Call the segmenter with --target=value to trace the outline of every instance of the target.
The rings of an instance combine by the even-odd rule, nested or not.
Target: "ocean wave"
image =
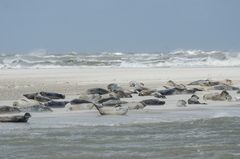
[[[91,54],[85,53],[79,53],[73,52],[62,54],[47,53],[45,50],[40,50],[25,54],[14,54],[10,55],[6,54],[0,54],[0,69],[7,69],[30,68],[59,68],[63,67],[68,68],[77,67],[120,67],[129,68],[164,67],[235,67],[240,67],[240,52],[233,52],[213,51],[191,50],[179,50],[170,52],[146,53],[137,53],[107,52]]]

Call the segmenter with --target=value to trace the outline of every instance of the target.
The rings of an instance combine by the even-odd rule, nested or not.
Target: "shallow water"
[[[125,116],[99,116],[96,112],[74,113],[62,113],[34,114],[28,123],[19,124],[9,123],[0,123],[0,158],[3,159],[28,159],[33,158],[38,159],[59,158],[57,159],[98,158],[124,158],[134,158],[138,159],[145,158],[174,158],[178,159],[195,158],[240,158],[240,108],[235,108],[183,111],[170,111],[154,112],[134,111]]]

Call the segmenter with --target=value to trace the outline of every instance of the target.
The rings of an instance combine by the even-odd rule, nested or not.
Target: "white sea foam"
[[[170,52],[148,53],[137,53],[107,52],[91,54],[83,53],[79,53],[73,52],[62,54],[54,54],[48,53],[44,50],[37,50],[27,54],[17,54],[13,55],[1,54],[0,57],[0,69],[6,69],[29,68],[58,68],[65,67],[63,68],[94,67],[119,67],[130,68],[134,67],[138,68],[155,67],[227,67],[240,66],[240,52],[231,52],[213,51],[191,50],[179,50]]]

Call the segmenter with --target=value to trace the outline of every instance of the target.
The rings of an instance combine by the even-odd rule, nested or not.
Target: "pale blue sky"
[[[240,0],[0,0],[0,53],[23,53],[38,49],[45,49],[51,52],[67,52],[71,51],[82,52],[100,52],[107,51],[114,52],[118,51],[125,52],[149,52],[164,51],[180,49],[224,50],[236,51],[240,50]]]

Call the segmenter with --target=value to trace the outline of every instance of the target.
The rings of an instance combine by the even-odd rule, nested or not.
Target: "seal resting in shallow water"
[[[20,111],[21,110],[15,107],[9,106],[0,106],[0,114],[7,113],[19,113]]]
[[[186,107],[187,102],[184,100],[178,100],[176,104],[177,107]]]
[[[204,100],[208,100],[219,101],[231,101],[232,100],[232,96],[230,95],[229,94],[227,91],[223,91],[220,93],[215,93],[205,94],[203,97]]]
[[[23,115],[13,115],[9,116],[11,115],[5,116],[0,116],[0,122],[27,122],[30,117],[31,117],[30,113],[26,113]]]
[[[117,106],[115,107],[104,106],[98,105],[94,105],[101,115],[126,115],[128,111],[128,107]]]

